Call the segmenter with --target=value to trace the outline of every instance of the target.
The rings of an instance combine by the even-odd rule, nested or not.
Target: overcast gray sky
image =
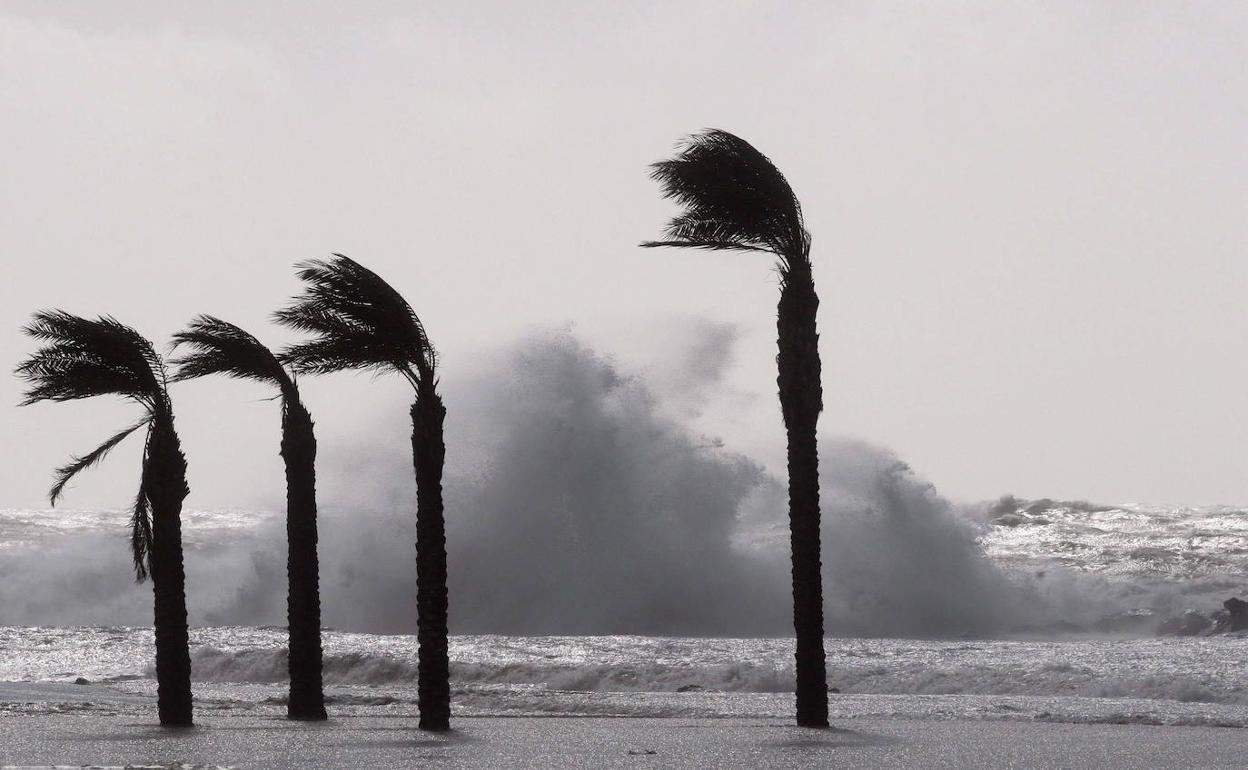
[[[1237,3],[670,2],[414,3],[53,3],[7,0],[0,8],[0,360],[7,371],[32,347],[17,329],[37,307],[113,313],[162,342],[197,311],[213,312],[283,342],[265,317],[297,289],[290,264],[340,250],[378,270],[410,298],[442,351],[452,411],[455,379],[534,329],[568,326],[588,344],[678,392],[682,360],[701,338],[735,339],[723,377],[690,422],[781,471],[784,445],[774,398],[774,276],[759,256],[639,250],[671,213],[645,172],[682,134],[712,125],[740,134],[774,159],[802,199],[813,238],[827,401],[822,428],[889,446],[951,497],[976,500],[1000,494],[1192,503],[1248,503],[1248,5]],[[191,463],[192,507],[252,503],[253,487],[280,481],[274,411],[254,385],[206,383],[179,386],[174,400]],[[125,407],[85,404],[16,408],[21,383],[0,376],[0,506],[41,506],[52,468],[125,424]],[[394,428],[377,420],[379,405],[407,399],[400,384],[341,376],[310,385],[323,445],[352,431]],[[137,441],[71,491],[69,506],[123,505],[133,492]]]

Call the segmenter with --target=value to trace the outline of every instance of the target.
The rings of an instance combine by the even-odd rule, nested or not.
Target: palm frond
[[[765,252],[770,253],[770,249],[747,245],[732,241],[720,240],[705,240],[683,239],[681,240],[665,240],[643,241],[638,245],[643,248],[651,248],[671,246],[676,247],[697,248],[709,250],[731,250]]]
[[[800,204],[785,178],[769,159],[744,140],[722,130],[710,129],[685,139],[674,158],[651,165],[651,177],[662,185],[664,197],[676,201],[684,210],[665,227],[665,239],[645,242],[643,246],[675,246],[719,250],[768,251],[778,256],[782,273],[807,262],[809,254],[809,234],[805,228]]]
[[[70,462],[56,469],[54,476],[55,481],[49,493],[50,505],[55,506],[67,483],[79,473],[99,463],[117,446],[126,438],[136,430],[149,424],[151,418],[147,418],[115,434],[92,451],[82,456],[74,456]]]
[[[82,471],[100,462],[129,435],[169,410],[164,362],[150,342],[135,330],[110,316],[88,319],[57,310],[38,311],[23,331],[29,336],[45,344],[17,366],[16,373],[30,384],[22,403],[30,404],[45,400],[66,401],[101,395],[118,395],[135,401],[145,408],[146,416],[142,421],[114,435],[91,452],[57,469],[49,498],[54,505],[68,482]],[[148,575],[153,540],[145,479],[141,483],[132,518],[132,549],[137,580],[143,581]]]
[[[27,335],[46,344],[16,367],[16,374],[32,385],[24,395],[23,406],[44,400],[65,401],[103,395],[118,395],[136,400],[153,410],[164,398],[163,363],[150,342],[133,329],[108,316],[89,319],[56,310],[38,312],[23,330]]]
[[[146,493],[146,473],[141,477],[140,488],[137,494],[132,514],[131,525],[131,546],[136,582],[143,582],[150,573],[150,560],[153,547],[153,537],[149,503]]]
[[[170,362],[178,367],[172,381],[181,381],[216,374],[268,383],[280,388],[284,393],[293,392],[294,384],[276,356],[254,336],[237,326],[210,315],[200,315],[193,320],[186,330],[174,335],[174,347],[186,346],[192,351]]]
[[[400,294],[375,273],[343,255],[335,254],[331,260],[311,260],[298,265],[298,275],[305,283],[304,292],[293,300],[290,306],[273,314],[278,323],[314,335],[311,340],[288,347],[279,357],[298,372],[325,373],[350,369],[397,370],[411,377],[433,377],[436,370],[436,354],[419,318]]]
[[[352,369],[384,373],[420,364],[396,363],[389,346],[378,343],[374,335],[361,332],[331,336],[324,335],[305,342],[289,345],[281,354],[282,359],[298,371],[307,374],[325,374]]]

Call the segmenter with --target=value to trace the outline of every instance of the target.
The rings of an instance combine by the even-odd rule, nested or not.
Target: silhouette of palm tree
[[[94,450],[57,469],[49,500],[54,506],[68,482],[80,472],[100,462],[129,435],[145,427],[146,439],[138,493],[133,506],[131,547],[136,578],[140,583],[151,575],[154,592],[154,616],[159,720],[163,726],[188,726],[192,724],[192,702],[180,513],[187,493],[186,464],[175,429],[164,364],[150,342],[133,329],[108,316],[91,320],[60,311],[41,311],[22,331],[45,344],[17,367],[17,374],[30,384],[22,405],[45,401],[67,401],[114,394],[138,404],[144,411],[143,419],[113,436]]]
[[[175,346],[187,346],[191,352],[171,362],[178,366],[174,382],[218,374],[257,381],[278,388],[282,403],[281,455],[285,464],[287,487],[288,578],[288,618],[290,691],[287,717],[300,720],[326,720],[322,678],[321,620],[319,590],[317,511],[315,488],[316,443],[312,418],[302,403],[294,378],[288,374],[276,356],[251,334],[234,325],[209,315],[200,315],[183,331],[174,336]]]
[[[703,249],[765,252],[776,256],[781,289],[778,313],[778,386],[787,439],[794,618],[796,640],[797,722],[803,726],[827,726],[827,697],[823,631],[820,549],[820,520],[816,426],[822,403],[816,315],[818,306],[809,256],[810,242],[799,202],[781,172],[748,142],[722,130],[708,130],[686,139],[673,159],[652,164],[651,176],[663,186],[664,197],[675,200],[684,210],[667,225],[664,240],[643,242],[644,247],[670,246]]]
[[[418,696],[421,730],[449,730],[450,706],[447,616],[447,575],[444,516],[441,484],[445,454],[443,431],[445,409],[437,388],[437,357],[420,320],[400,294],[375,273],[343,255],[335,254],[330,261],[314,260],[299,264],[298,276],[305,282],[305,292],[274,316],[279,323],[313,335],[312,340],[289,347],[281,356],[297,372],[316,374],[352,369],[399,373],[415,390],[415,400],[411,408],[413,461],[417,486],[417,514]]]

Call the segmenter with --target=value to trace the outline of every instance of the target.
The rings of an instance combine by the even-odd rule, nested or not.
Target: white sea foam
[[[1073,593],[1061,583],[1073,574],[1086,577],[1077,584],[1080,597],[1067,596],[1068,615],[1080,615],[1080,607],[1146,607],[1167,615],[1189,608],[1212,610],[1230,596],[1248,592],[1248,510],[1230,506],[1185,507],[1134,504],[1113,506],[1046,500],[1005,500],[977,512],[987,522],[980,540],[986,556],[1012,573],[1029,578],[1040,592]],[[1082,620],[1092,620],[1085,610]]]
[[[827,639],[833,715],[838,717],[901,716],[916,718],[1031,719],[1082,722],[1248,726],[1248,638],[1229,636],[1185,639],[1071,639],[1062,641]],[[559,715],[784,718],[792,709],[792,642],[782,639],[677,638],[623,636],[589,637],[493,636],[452,636],[452,683],[456,713],[482,715]],[[25,714],[86,712],[142,715],[151,710],[155,689],[150,628],[0,628],[0,681],[26,681],[29,685],[0,685],[0,711]],[[281,628],[192,628],[193,677],[197,708],[217,713],[282,714],[286,692],[286,634]],[[416,713],[417,640],[405,635],[383,636],[326,631],[324,637],[326,690],[334,714],[404,716]]]
[[[1248,638],[1232,637],[1119,640],[1087,639],[1052,641],[828,639],[829,685],[846,695],[982,695],[1144,699],[1207,704],[1248,705]],[[793,686],[791,641],[780,639],[712,639],[640,637],[560,637],[463,636],[452,638],[452,683],[457,689],[498,698],[529,697],[535,693],[741,695],[788,694]],[[151,686],[152,633],[146,629],[97,628],[83,629],[0,628],[0,680],[72,682],[77,678],[140,690]],[[404,698],[416,683],[417,653],[414,637],[325,632],[325,676],[326,685],[345,688],[357,699]],[[193,676],[196,682],[225,686],[244,685],[283,689],[287,674],[284,630],[247,628],[204,628],[192,630]]]

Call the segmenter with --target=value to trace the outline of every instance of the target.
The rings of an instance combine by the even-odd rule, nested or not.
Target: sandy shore
[[[1142,769],[1149,768],[1244,768],[1248,731],[1238,728],[1128,724],[1078,724],[1019,719],[868,717],[840,718],[832,730],[802,730],[775,718],[682,718],[559,716],[543,717],[457,716],[450,734],[427,734],[415,729],[414,713],[338,715],[324,724],[294,723],[283,719],[276,708],[264,712],[224,702],[199,700],[195,728],[178,731],[157,726],[151,696],[95,685],[4,682],[0,684],[0,766],[193,766],[279,769],[440,767],[455,768],[809,768],[1037,768]]]
[[[201,716],[197,728],[170,731],[133,718],[90,715],[25,715],[0,716],[0,765],[107,765],[183,763],[244,768],[390,768],[429,766],[456,768],[653,768],[762,767],[929,768],[1244,768],[1245,733],[1240,729],[1125,725],[1086,725],[1003,721],[849,720],[831,730],[805,730],[772,721],[584,718],[460,718],[449,735],[424,734],[414,729],[409,719],[345,718],[322,724],[299,724],[272,717]]]

